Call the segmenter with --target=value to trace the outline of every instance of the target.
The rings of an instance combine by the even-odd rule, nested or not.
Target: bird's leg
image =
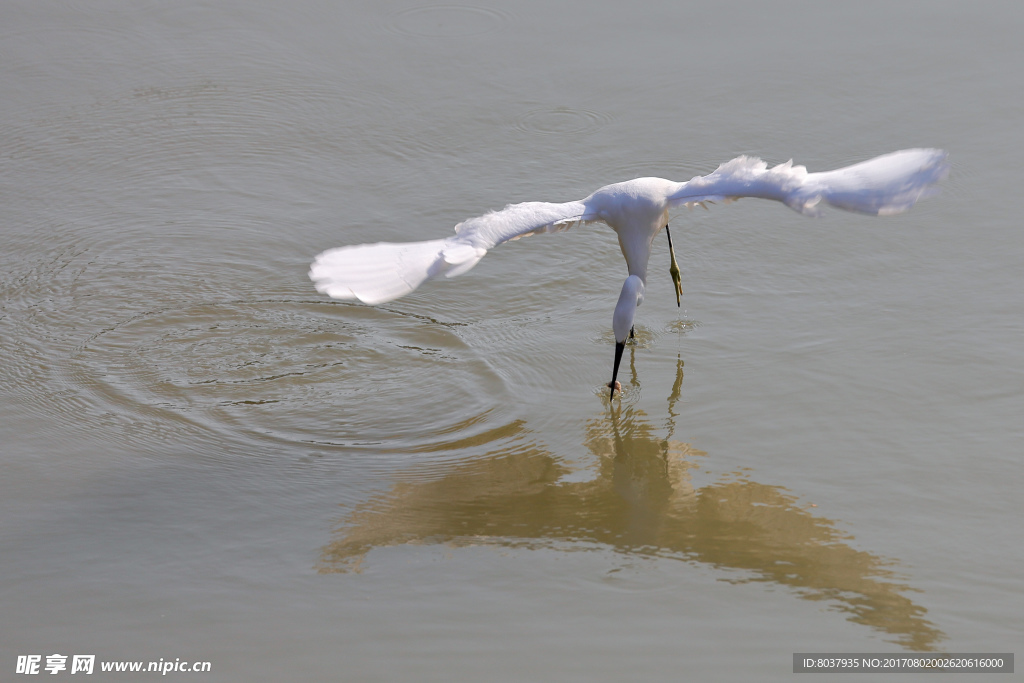
[[[612,381],[609,385],[610,389],[610,398],[613,398],[617,383],[616,379],[625,345],[625,341],[621,342],[616,342]]]
[[[630,356],[629,363],[631,378],[631,383],[635,386],[639,386],[639,382],[635,362],[635,352],[636,348],[634,344],[630,349]]]
[[[674,288],[677,300],[677,307],[681,306],[680,298],[683,293],[681,286],[681,275],[674,252],[668,223],[665,227],[670,249],[670,271],[674,284]]]
[[[632,339],[636,338],[635,337],[635,327],[631,327],[630,332],[629,338]]]

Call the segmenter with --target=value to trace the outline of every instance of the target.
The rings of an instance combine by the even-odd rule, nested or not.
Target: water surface
[[[0,542],[3,643],[0,665],[11,671],[18,654],[95,653],[99,660],[208,659],[211,680],[567,680],[787,678],[796,651],[1012,651],[1024,632],[1020,504],[1024,360],[1024,237],[1015,213],[1022,84],[1019,11],[1008,5],[862,3],[856,7],[728,3],[705,7],[654,4],[172,3],[8,3],[0,12],[0,296]],[[611,404],[604,394],[612,359],[611,311],[626,270],[612,231],[599,226],[504,244],[469,273],[378,308],[330,300],[315,293],[305,274],[314,254],[339,244],[443,237],[458,221],[517,201],[578,199],[607,183],[650,174],[683,180],[743,153],[824,170],[914,145],[948,148],[954,168],[942,194],[902,216],[879,220],[835,211],[816,221],[755,199],[672,216],[685,293],[675,308],[665,242],[656,242],[647,294],[624,365],[624,397]]]

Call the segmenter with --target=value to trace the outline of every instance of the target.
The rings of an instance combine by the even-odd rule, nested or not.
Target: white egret
[[[627,337],[632,334],[636,310],[643,300],[653,239],[663,227],[668,235],[677,302],[682,291],[668,224],[669,211],[680,206],[750,197],[776,200],[805,215],[819,215],[823,202],[845,210],[875,215],[890,215],[906,211],[948,173],[947,153],[936,149],[909,149],[883,155],[867,161],[828,172],[809,173],[804,166],[794,166],[791,161],[769,168],[761,159],[742,156],[721,165],[715,172],[680,183],[650,176],[604,186],[582,200],[562,203],[522,202],[458,223],[454,236],[421,242],[364,244],[326,250],[314,259],[309,275],[318,291],[337,299],[358,300],[371,305],[390,301],[412,292],[425,281],[443,275],[449,278],[468,272],[490,249],[504,242],[539,233],[550,233],[593,222],[604,222],[616,232],[628,272],[612,317],[616,344],[610,395],[614,396],[618,369]]]

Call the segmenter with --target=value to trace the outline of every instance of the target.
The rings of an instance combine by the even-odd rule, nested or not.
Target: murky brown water
[[[2,670],[13,671],[17,654],[96,654],[99,660],[211,660],[210,680],[568,680],[788,678],[794,651],[1012,651],[1024,635],[1020,488],[1024,403],[1024,239],[1015,210],[1023,74],[1017,9],[920,3],[806,7],[801,5],[470,5],[105,3],[9,3],[0,10],[0,511]],[[684,180],[742,152],[823,170],[913,145],[948,148],[954,168],[941,196],[884,221],[834,212],[817,221],[754,199],[673,217],[673,235],[683,271],[683,310],[675,309],[665,244],[656,243],[648,291],[625,362],[625,397],[611,406],[602,390],[612,362],[611,313],[625,270],[613,232],[601,226],[502,245],[466,275],[376,308],[321,298],[305,275],[314,254],[339,244],[444,237],[458,221],[514,201],[579,199],[603,184],[646,174]]]

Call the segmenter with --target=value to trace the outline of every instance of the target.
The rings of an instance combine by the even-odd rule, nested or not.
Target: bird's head
[[[613,329],[617,343],[624,342],[633,326],[637,307],[643,302],[645,287],[643,280],[638,275],[630,275],[623,284],[613,316]]]

